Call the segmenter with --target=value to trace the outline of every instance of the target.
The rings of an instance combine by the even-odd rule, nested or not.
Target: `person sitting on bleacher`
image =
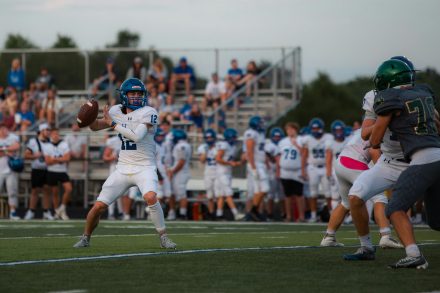
[[[54,87],[47,89],[47,97],[43,100],[42,104],[42,108],[40,111],[39,116],[39,120],[42,121],[47,121],[48,125],[55,126],[57,122],[57,118],[59,114],[63,111],[62,104],[62,103],[57,95],[57,91]]]
[[[217,73],[213,73],[212,75],[212,79],[207,85],[205,89],[205,93],[202,108],[205,113],[207,109],[207,107],[211,107],[213,106],[213,102],[217,102],[220,104],[225,101],[226,101],[227,97],[226,85],[225,84],[222,80],[220,80]]]
[[[229,93],[230,94],[236,90],[237,88],[238,90],[240,80],[244,77],[244,74],[241,68],[238,67],[238,63],[236,59],[232,59],[231,62],[231,68],[229,69],[228,70],[226,78],[226,86]]]
[[[27,148],[25,152],[25,159],[32,159],[31,168],[31,186],[32,190],[29,204],[29,208],[25,216],[25,220],[29,220],[34,219],[38,201],[38,193],[43,190],[43,196],[42,205],[44,210],[43,215],[43,219],[54,220],[54,218],[50,210],[50,196],[47,184],[47,165],[45,161],[43,150],[43,145],[49,142],[50,131],[47,123],[43,123],[39,125],[37,137],[30,139],[27,145]]]
[[[176,86],[176,84],[183,84],[185,89],[186,96],[190,95],[190,92],[192,88],[194,88],[196,81],[195,75],[192,67],[187,64],[187,60],[185,57],[181,57],[179,61],[179,65],[178,66],[174,68],[173,73],[171,76],[170,85],[170,94],[174,95]]]
[[[150,69],[148,71],[147,78],[148,84],[152,84],[154,87],[158,87],[161,85],[166,85],[168,76],[168,72],[166,66],[165,66],[160,58],[157,58],[154,62]]]
[[[8,195],[8,201],[10,213],[8,217],[12,220],[19,220],[20,218],[15,210],[18,206],[18,173],[14,172],[9,166],[8,162],[9,156],[14,155],[19,150],[20,146],[19,141],[19,137],[9,131],[5,124],[0,123],[0,188],[2,189],[4,184],[6,183],[6,191]]]
[[[147,71],[145,67],[143,66],[143,62],[141,57],[138,56],[134,58],[132,66],[129,68],[126,74],[126,79],[132,78],[136,78],[144,82],[147,80]]]

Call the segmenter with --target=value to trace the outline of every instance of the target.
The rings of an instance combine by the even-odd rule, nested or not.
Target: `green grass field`
[[[221,222],[212,223],[202,222],[176,222],[168,224],[170,237],[178,244],[178,250],[173,252],[159,249],[159,242],[150,222],[120,222],[102,221],[93,238],[91,247],[83,249],[72,249],[82,231],[83,221],[53,222],[36,221],[18,222],[0,221],[0,292],[55,292],[60,291],[83,292],[319,292],[428,292],[440,290],[440,234],[425,227],[416,228],[416,239],[423,245],[422,250],[430,265],[428,270],[392,270],[385,267],[405,255],[403,250],[383,250],[378,248],[375,261],[361,262],[347,262],[341,259],[342,254],[355,251],[356,247],[332,248],[318,248],[325,226],[317,225],[256,224]],[[350,247],[358,244],[353,226],[344,226],[338,233],[338,240]],[[377,227],[373,227],[374,242],[378,241]],[[84,257],[103,256],[99,259],[83,259]],[[36,260],[41,262],[27,264],[22,262]]]

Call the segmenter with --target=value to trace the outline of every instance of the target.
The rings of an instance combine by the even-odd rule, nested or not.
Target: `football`
[[[98,103],[96,100],[92,99],[86,102],[86,103],[82,105],[79,111],[76,119],[79,127],[83,128],[88,126],[95,121],[98,115],[99,109]]]

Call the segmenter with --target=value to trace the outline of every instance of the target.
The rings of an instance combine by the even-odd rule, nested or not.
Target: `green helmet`
[[[376,90],[380,91],[400,85],[413,84],[414,80],[414,73],[408,65],[400,60],[391,59],[382,63],[377,70],[374,78],[374,82]]]

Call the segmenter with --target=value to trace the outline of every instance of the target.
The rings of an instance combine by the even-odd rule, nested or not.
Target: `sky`
[[[423,69],[429,66],[440,71],[440,20],[438,16],[440,1],[435,0],[247,0],[53,0],[3,0],[0,12],[0,48],[4,43],[9,33],[20,33],[42,48],[49,47],[55,42],[57,34],[67,35],[73,38],[81,49],[97,49],[115,41],[117,32],[125,28],[141,35],[140,48],[150,47],[171,49],[188,48],[201,49],[223,48],[302,47],[302,77],[307,82],[316,77],[318,72],[325,72],[338,82],[347,81],[358,76],[373,75],[375,70],[382,61],[396,55],[404,55],[410,58],[418,68]],[[245,59],[277,59],[280,51],[259,51],[247,50],[239,53],[241,66],[245,66]],[[185,53],[195,64],[196,69],[213,63],[212,51],[195,53],[174,52],[173,59]],[[226,66],[235,51],[227,51],[221,58],[222,68]]]

